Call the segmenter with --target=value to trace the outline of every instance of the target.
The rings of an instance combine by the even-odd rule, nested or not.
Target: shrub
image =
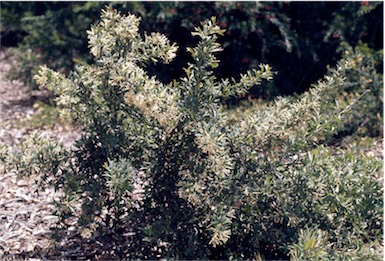
[[[67,77],[46,67],[41,68],[35,78],[40,87],[49,89],[58,94],[57,104],[83,128],[82,138],[77,141],[76,148],[67,150],[52,143],[38,142],[32,149],[25,145],[11,157],[3,159],[11,166],[14,161],[21,172],[44,172],[43,179],[50,180],[65,193],[57,208],[60,218],[58,229],[67,229],[73,217],[77,217],[77,228],[83,237],[118,235],[125,240],[115,254],[122,258],[231,259],[250,259],[260,257],[271,259],[309,256],[308,239],[312,248],[316,247],[322,250],[322,255],[331,254],[343,256],[353,243],[364,250],[381,241],[382,228],[382,186],[380,180],[381,164],[376,160],[347,152],[337,153],[322,145],[323,139],[335,133],[336,128],[351,107],[341,107],[336,103],[328,103],[328,114],[321,109],[329,92],[344,85],[344,76],[351,61],[343,60],[309,91],[294,101],[281,97],[263,110],[253,111],[235,119],[228,118],[228,112],[220,104],[222,98],[245,94],[249,88],[273,77],[271,67],[263,64],[241,75],[238,81],[230,79],[217,79],[213,71],[219,64],[216,54],[222,50],[217,40],[224,32],[215,22],[214,18],[206,20],[191,33],[199,38],[197,45],[187,49],[193,60],[184,68],[185,76],[165,84],[146,72],[146,65],[151,62],[170,62],[175,56],[178,47],[161,34],[155,33],[141,35],[138,28],[140,19],[133,15],[123,15],[109,7],[102,12],[101,21],[87,31],[91,53],[95,58],[94,65],[81,65]],[[376,249],[370,256],[381,257],[380,249]],[[314,233],[318,233],[319,244],[313,243]]]
[[[352,60],[351,70],[347,71],[345,85],[343,89],[336,93],[336,95],[342,97],[341,102],[346,104],[350,100],[361,96],[364,92],[368,92],[363,96],[358,109],[346,116],[342,125],[344,126],[340,131],[344,137],[347,134],[353,134],[357,136],[368,136],[375,137],[382,136],[383,128],[383,76],[381,72],[383,69],[383,50],[375,51],[369,48],[368,45],[361,42],[354,49],[345,43],[344,48],[344,53],[343,57]]]

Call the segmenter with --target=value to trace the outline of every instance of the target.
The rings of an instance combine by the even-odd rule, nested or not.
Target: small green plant
[[[323,258],[326,245],[343,252],[354,242],[359,248],[380,242],[382,231],[382,184],[378,180],[381,170],[381,163],[374,159],[344,152],[336,155],[321,143],[334,133],[343,116],[353,107],[342,107],[330,101],[327,115],[322,109],[329,92],[344,85],[344,75],[352,62],[343,60],[309,91],[295,100],[281,98],[260,110],[251,111],[233,120],[221,104],[223,98],[245,94],[251,87],[260,85],[263,80],[270,80],[274,74],[267,64],[240,75],[239,81],[232,79],[217,79],[214,73],[219,64],[216,54],[222,50],[217,40],[224,32],[215,22],[214,18],[205,21],[191,33],[200,39],[197,45],[187,49],[193,60],[184,67],[185,76],[166,84],[147,74],[146,64],[160,61],[168,63],[175,58],[178,47],[160,33],[139,34],[140,19],[133,15],[123,15],[111,8],[103,10],[100,22],[87,31],[91,53],[95,58],[95,65],[80,65],[67,77],[46,67],[41,67],[35,79],[41,88],[47,88],[57,94],[57,103],[74,122],[83,128],[82,138],[76,142],[76,148],[67,150],[54,144],[35,141],[32,149],[25,145],[11,157],[2,159],[11,166],[14,161],[21,172],[45,173],[44,178],[63,190],[64,195],[58,206],[59,221],[58,228],[67,229],[73,217],[77,218],[79,231],[83,237],[102,236],[114,232],[126,237],[119,257],[148,259],[163,258],[189,259],[206,258],[236,259],[267,258],[310,257],[320,249]],[[307,239],[313,240],[314,232],[307,236],[301,229],[322,229],[319,242],[308,247]],[[380,257],[381,253],[376,249],[372,256]]]
[[[333,248],[333,245],[328,242],[329,237],[327,232],[320,229],[310,229],[300,229],[299,237],[299,241],[292,246],[290,250],[290,260],[298,261],[301,260],[381,260],[380,256],[377,254],[382,252],[380,243],[371,243],[363,246],[358,242],[351,242],[351,247],[347,247],[343,249],[337,249]]]

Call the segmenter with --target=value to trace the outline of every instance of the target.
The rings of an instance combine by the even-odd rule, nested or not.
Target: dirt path
[[[54,208],[53,201],[59,197],[59,193],[49,188],[45,189],[38,194],[34,193],[37,188],[32,178],[19,179],[14,171],[5,171],[0,165],[0,259],[28,257],[41,251],[50,245],[50,227],[56,222],[57,217],[53,215]],[[12,147],[21,142],[34,129],[19,123],[20,121],[30,118],[38,112],[33,106],[39,96],[46,95],[42,91],[31,91],[19,81],[10,81],[5,78],[5,74],[10,68],[9,64],[6,62],[3,50],[0,54],[0,145],[7,145]],[[60,126],[55,126],[52,128],[44,128],[38,131],[43,136],[50,139],[54,139],[69,146],[80,136],[78,132],[66,129]]]

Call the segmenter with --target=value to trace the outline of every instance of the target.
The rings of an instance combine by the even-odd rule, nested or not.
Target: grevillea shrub
[[[252,87],[272,78],[274,74],[269,66],[264,64],[241,75],[238,81],[231,79],[217,79],[213,72],[219,63],[216,54],[222,50],[217,40],[224,32],[213,19],[205,21],[191,33],[200,40],[196,46],[188,48],[193,61],[185,66],[185,76],[165,84],[146,73],[147,63],[169,62],[176,56],[178,47],[159,32],[140,34],[138,30],[140,19],[133,15],[123,15],[110,8],[102,11],[101,21],[87,31],[90,50],[95,59],[95,65],[80,65],[68,77],[43,66],[34,78],[41,88],[47,88],[57,94],[57,103],[74,122],[83,127],[82,135],[73,149],[66,149],[54,143],[42,141],[36,138],[8,156],[3,152],[2,160],[18,168],[21,173],[40,173],[43,181],[49,181],[64,192],[58,207],[59,221],[56,234],[63,236],[73,220],[77,220],[77,228],[84,238],[120,235],[120,246],[114,250],[121,258],[226,259],[274,259],[291,257],[295,259],[381,258],[382,222],[382,195],[381,164],[378,160],[324,146],[323,142],[335,132],[342,119],[355,108],[351,104],[341,107],[339,103],[330,99],[329,91],[344,87],[344,75],[353,62],[344,59],[308,92],[294,100],[280,98],[262,110],[252,110],[233,120],[221,103],[222,98],[244,94]],[[328,102],[326,114],[324,102]]]

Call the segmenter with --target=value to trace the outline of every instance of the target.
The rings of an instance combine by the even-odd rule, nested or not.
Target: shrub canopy
[[[196,45],[187,49],[192,58],[184,68],[185,76],[165,83],[146,71],[148,63],[171,62],[176,56],[178,47],[161,33],[139,33],[140,19],[134,15],[123,15],[110,7],[102,11],[101,20],[87,31],[90,50],[96,62],[91,65],[81,64],[67,77],[44,66],[34,78],[41,88],[48,88],[57,94],[57,103],[83,130],[82,138],[77,141],[75,148],[66,150],[56,144],[33,140],[33,146],[27,144],[11,157],[4,157],[4,161],[15,162],[20,172],[42,173],[65,193],[57,209],[61,218],[57,228],[67,229],[72,216],[77,218],[79,231],[84,238],[113,233],[124,235],[125,242],[120,255],[127,258],[168,258],[195,259],[199,258],[246,259],[261,256],[268,259],[277,258],[362,258],[381,259],[382,216],[383,206],[381,175],[381,163],[374,159],[347,152],[336,153],[324,145],[336,131],[345,116],[360,99],[350,100],[349,105],[342,105],[329,97],[330,90],[344,89],[345,75],[354,64],[348,59],[342,61],[307,92],[296,99],[280,98],[261,109],[256,108],[234,119],[221,104],[221,98],[241,95],[264,80],[271,80],[274,74],[270,66],[263,64],[240,75],[238,79],[218,79],[212,71],[220,64],[216,54],[222,50],[217,38],[225,32],[216,23],[215,18],[202,22],[191,34],[199,39]]]

